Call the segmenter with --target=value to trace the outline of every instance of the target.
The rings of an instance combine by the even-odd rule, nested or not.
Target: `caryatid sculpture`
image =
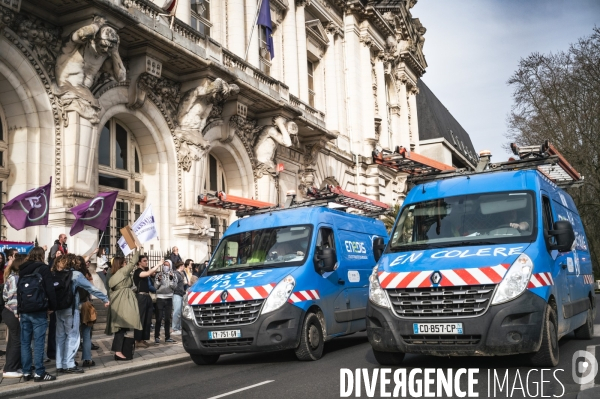
[[[298,133],[298,127],[294,121],[288,121],[282,117],[276,117],[273,121],[276,126],[266,126],[262,129],[257,138],[254,147],[255,157],[257,161],[269,168],[274,169],[274,160],[277,143],[285,147],[292,147],[292,137]]]
[[[222,101],[229,96],[239,93],[239,87],[234,84],[228,84],[218,77],[214,82],[208,82],[184,93],[178,107],[176,118],[177,126],[175,133],[179,141],[179,155],[180,163],[184,170],[189,170],[191,166],[191,161],[198,160],[201,156],[200,151],[208,149],[208,143],[206,143],[202,135],[205,126],[214,104]]]
[[[99,103],[90,90],[96,81],[101,70],[110,74],[120,83],[126,80],[126,70],[118,52],[119,38],[115,29],[107,25],[104,18],[95,16],[92,24],[82,27],[71,34],[64,41],[56,61],[55,72],[57,89],[55,94],[60,97],[66,110],[73,110],[94,124],[99,122],[98,113],[101,108]]]

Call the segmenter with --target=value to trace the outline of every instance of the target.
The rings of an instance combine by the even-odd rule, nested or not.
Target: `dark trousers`
[[[172,298],[164,299],[166,298],[157,298],[156,303],[156,319],[155,334],[155,338],[160,338],[161,321],[164,316],[165,340],[170,338],[171,317],[173,304],[172,302]]]
[[[119,331],[114,334],[113,342],[111,347],[111,351],[116,352],[122,352],[124,339],[125,337],[125,333],[129,330],[127,329],[120,329]]]
[[[56,359],[56,316],[55,312],[52,312],[49,317],[48,338],[47,343],[47,347],[46,356],[52,359]]]
[[[18,319],[10,309],[3,308],[2,312],[2,317],[8,329],[8,340],[6,350],[6,357],[3,372],[15,372],[22,368],[21,365],[21,350],[20,327],[20,323]]]
[[[137,294],[138,306],[139,307],[140,319],[142,326],[142,330],[134,330],[134,337],[136,341],[149,340],[150,338],[150,333],[153,310],[153,304],[152,300],[150,296],[145,294]]]

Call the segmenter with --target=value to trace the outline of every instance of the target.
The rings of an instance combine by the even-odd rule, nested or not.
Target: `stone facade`
[[[207,190],[222,190],[232,194],[282,204],[286,191],[332,183],[390,204],[402,199],[405,191],[404,177],[372,163],[371,152],[377,148],[391,148],[401,145],[419,152],[419,132],[416,101],[418,81],[427,66],[423,53],[425,27],[410,14],[415,0],[393,2],[379,6],[360,0],[270,0],[275,56],[271,61],[264,47],[264,32],[253,26],[257,0],[179,0],[175,20],[161,13],[162,0],[47,0],[43,2],[23,0],[11,9],[0,6],[0,114],[2,124],[0,177],[4,201],[53,177],[50,226],[14,231],[3,222],[2,238],[51,244],[60,233],[68,231],[73,220],[69,209],[103,191],[119,189],[119,198],[103,242],[114,254],[118,228],[131,222],[150,203],[158,220],[160,240],[146,245],[147,249],[164,249],[177,244],[181,253],[200,262],[235,216],[224,210],[206,209],[196,203],[198,195]],[[70,239],[71,249],[82,254],[97,243],[99,233],[91,228]],[[283,164],[285,169],[277,174],[274,165]]]

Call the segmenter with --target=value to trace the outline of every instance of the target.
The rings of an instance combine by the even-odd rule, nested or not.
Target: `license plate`
[[[223,331],[212,331],[208,333],[208,338],[211,339],[223,339],[236,338],[240,338],[241,336],[241,330],[227,330]]]
[[[413,328],[414,334],[436,334],[440,335],[445,334],[463,334],[463,328],[462,323],[414,323]]]

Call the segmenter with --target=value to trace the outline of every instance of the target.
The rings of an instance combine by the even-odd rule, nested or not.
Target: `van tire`
[[[299,346],[296,348],[295,353],[297,358],[302,361],[319,360],[322,356],[324,348],[324,337],[321,322],[315,313],[310,312],[306,315],[301,334]]]
[[[384,352],[373,349],[373,353],[376,360],[380,365],[391,365],[389,366],[399,365],[402,363],[406,353],[400,352]]]
[[[218,360],[220,356],[219,354],[215,355],[214,355],[189,354],[193,362],[197,365],[210,365],[215,364]]]
[[[533,366],[542,367],[555,367],[559,362],[558,327],[556,311],[548,304],[546,309],[543,326],[542,336],[542,340],[540,348],[537,352],[530,354],[530,360]]]
[[[592,315],[594,310],[591,307],[587,312],[587,316],[586,321],[583,325],[573,331],[577,339],[588,340],[592,339],[594,334],[594,324]]]

